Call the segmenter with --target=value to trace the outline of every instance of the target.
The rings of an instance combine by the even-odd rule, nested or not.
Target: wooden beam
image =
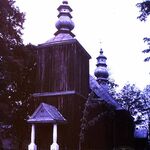
[[[39,93],[35,93],[31,96],[36,97],[44,97],[57,96],[71,95],[75,95],[74,94],[81,96],[82,98],[87,99],[87,98],[77,92],[73,90],[74,91],[66,91],[52,92],[45,92]]]
[[[49,92],[35,93],[34,92],[33,97],[45,97],[54,96],[67,95],[72,95],[77,93],[74,91],[61,91],[59,92]]]

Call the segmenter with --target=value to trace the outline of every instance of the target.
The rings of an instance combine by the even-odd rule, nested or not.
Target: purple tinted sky
[[[139,13],[138,9],[135,5],[140,1],[136,0],[129,1],[125,0],[95,0],[91,1],[83,0],[68,0],[69,4],[73,10],[72,14],[75,25],[75,29],[73,31],[77,38],[83,46],[89,53],[92,57],[90,64],[90,72],[93,76],[96,62],[96,58],[99,54],[99,49],[102,47],[105,55],[107,59],[108,68],[110,72],[112,78],[121,86],[128,82],[131,83],[135,83],[138,87],[143,88],[145,85],[150,84],[150,74],[149,76],[150,68],[150,62],[148,63],[143,62],[144,58],[146,55],[141,52],[144,48],[147,48],[142,39],[145,37],[150,35],[150,31],[149,20],[145,23],[140,21],[136,19]],[[55,27],[55,23],[57,20],[57,7],[61,4],[61,0],[16,0],[17,4],[21,10],[26,13],[26,21],[24,25],[25,28],[23,38],[25,44],[30,43],[37,45],[44,42],[53,37],[54,32],[56,31]]]

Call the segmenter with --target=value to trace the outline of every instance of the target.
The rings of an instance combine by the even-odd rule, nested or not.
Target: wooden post
[[[35,126],[36,125],[32,124],[31,131],[31,142],[29,146],[28,144],[28,150],[37,150],[37,145],[35,143]]]
[[[53,142],[50,148],[50,150],[59,150],[59,145],[57,143],[57,124],[53,124]]]

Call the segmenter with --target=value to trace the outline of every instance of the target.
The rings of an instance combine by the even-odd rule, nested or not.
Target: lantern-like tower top
[[[97,58],[97,65],[96,63],[97,68],[96,68],[94,73],[97,78],[98,83],[101,84],[106,84],[108,81],[109,73],[108,73],[106,61],[108,59],[103,55],[103,51],[104,50],[100,49],[100,54]]]
[[[68,5],[68,1],[64,0],[60,6],[59,6],[57,10],[59,11],[58,18],[58,20],[55,25],[58,30],[56,31],[54,35],[56,36],[54,37],[59,37],[57,36],[62,37],[68,39],[74,38],[75,36],[71,31],[73,30],[75,25],[74,26],[74,22],[70,19],[72,19],[72,15],[71,14],[72,10],[70,6]]]
[[[72,10],[70,6],[69,5],[67,0],[63,0],[62,3],[57,9],[59,12],[58,16],[56,17],[58,17],[58,21],[56,22],[55,26],[57,29],[58,30],[54,33],[54,37],[42,44],[40,44],[40,46],[44,46],[48,45],[52,43],[59,42],[61,42],[74,39],[75,35],[72,33],[72,29],[73,30],[75,26],[73,21],[72,20],[72,16],[71,14]]]

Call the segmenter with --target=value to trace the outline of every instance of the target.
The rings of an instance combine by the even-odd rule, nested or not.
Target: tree
[[[109,78],[108,83],[108,91],[111,96],[115,98],[116,93],[117,89],[119,86],[116,82],[115,84],[115,80],[111,78]]]
[[[147,138],[150,138],[150,104],[150,87],[148,84],[145,89],[141,91],[141,90],[137,88],[135,84],[126,84],[121,90],[114,95],[115,99],[120,103],[122,107],[129,111],[130,113],[134,118],[134,120],[136,127],[142,127],[146,128],[149,133],[149,137]]]
[[[142,91],[138,89],[135,85],[136,84],[129,85],[131,84],[126,84],[115,96],[116,100],[120,103],[123,108],[129,111],[131,115],[135,118],[135,122],[136,124],[140,124],[142,121],[142,114],[144,105],[144,101],[142,97]]]
[[[22,28],[23,30],[24,14],[19,11],[19,8],[15,7],[14,5],[15,1],[13,0],[0,0],[0,98],[1,102],[4,101],[6,102],[6,99],[9,99],[10,97],[8,90],[11,86],[11,91],[14,92],[15,92],[14,88],[15,86],[15,82],[13,82],[15,75],[14,75],[16,70],[18,70],[17,68],[17,64],[15,63],[14,56],[16,49],[20,47],[23,47],[21,36],[22,35],[21,30]]]
[[[20,45],[22,45],[22,41],[21,37],[22,33],[21,30],[23,29],[23,25],[25,18],[25,17],[24,13],[21,13],[18,7],[15,7],[14,3],[16,2],[13,0],[0,0],[0,48],[1,52],[5,50],[10,51],[8,50],[13,50],[14,47]]]
[[[0,83],[1,87],[0,91],[4,93],[3,89],[5,89],[5,88],[10,81],[11,75],[10,75],[15,66],[11,65],[13,57],[14,49],[16,49],[17,46],[21,46],[22,45],[22,41],[21,37],[22,33],[21,34],[21,29],[23,29],[24,15],[24,14],[20,12],[19,8],[14,6],[15,1],[13,0],[0,0]]]
[[[143,92],[144,106],[143,112],[148,115],[147,125],[149,129],[149,139],[150,137],[150,85],[148,85],[144,88]]]
[[[140,3],[137,3],[137,7],[140,9],[140,14],[137,18],[141,20],[142,21],[146,21],[148,16],[150,15],[150,1],[148,0],[146,0]],[[149,53],[150,51],[150,38],[149,37],[145,37],[144,39],[143,37],[144,42],[146,42],[148,46],[148,48],[144,50],[143,49],[143,53]],[[150,57],[149,56],[145,58],[144,61],[146,62],[150,60]]]
[[[20,12],[19,8],[14,6],[15,1],[13,0],[0,0],[0,82],[1,88],[0,90],[1,94],[4,92],[12,77],[12,73],[11,72],[16,69],[15,66],[17,65],[12,65],[14,57],[14,52],[17,47],[19,47],[23,46],[21,37],[22,33],[21,34],[21,29],[23,29],[24,15],[24,14]]]
[[[144,102],[145,104],[144,111],[149,112],[149,116],[150,114],[150,108],[149,110],[150,106],[150,85],[148,85],[144,88],[143,92],[142,96],[143,95]]]
[[[150,13],[150,1],[148,0],[146,0],[140,3],[137,3],[137,7],[140,9],[140,13],[142,13],[138,16],[138,20],[139,19],[142,21],[146,21],[146,20]]]
[[[34,46],[30,44],[24,47],[21,35],[22,35],[23,23],[25,19],[24,13],[20,12],[19,8],[14,5],[16,1],[12,0],[0,0],[0,133],[1,131],[0,138],[3,134],[10,135],[16,135],[21,142],[22,142],[25,135],[22,135],[25,133],[26,119],[31,110],[31,93],[33,93],[34,87],[35,69],[36,67],[34,51]],[[18,148],[21,149],[23,148]]]

